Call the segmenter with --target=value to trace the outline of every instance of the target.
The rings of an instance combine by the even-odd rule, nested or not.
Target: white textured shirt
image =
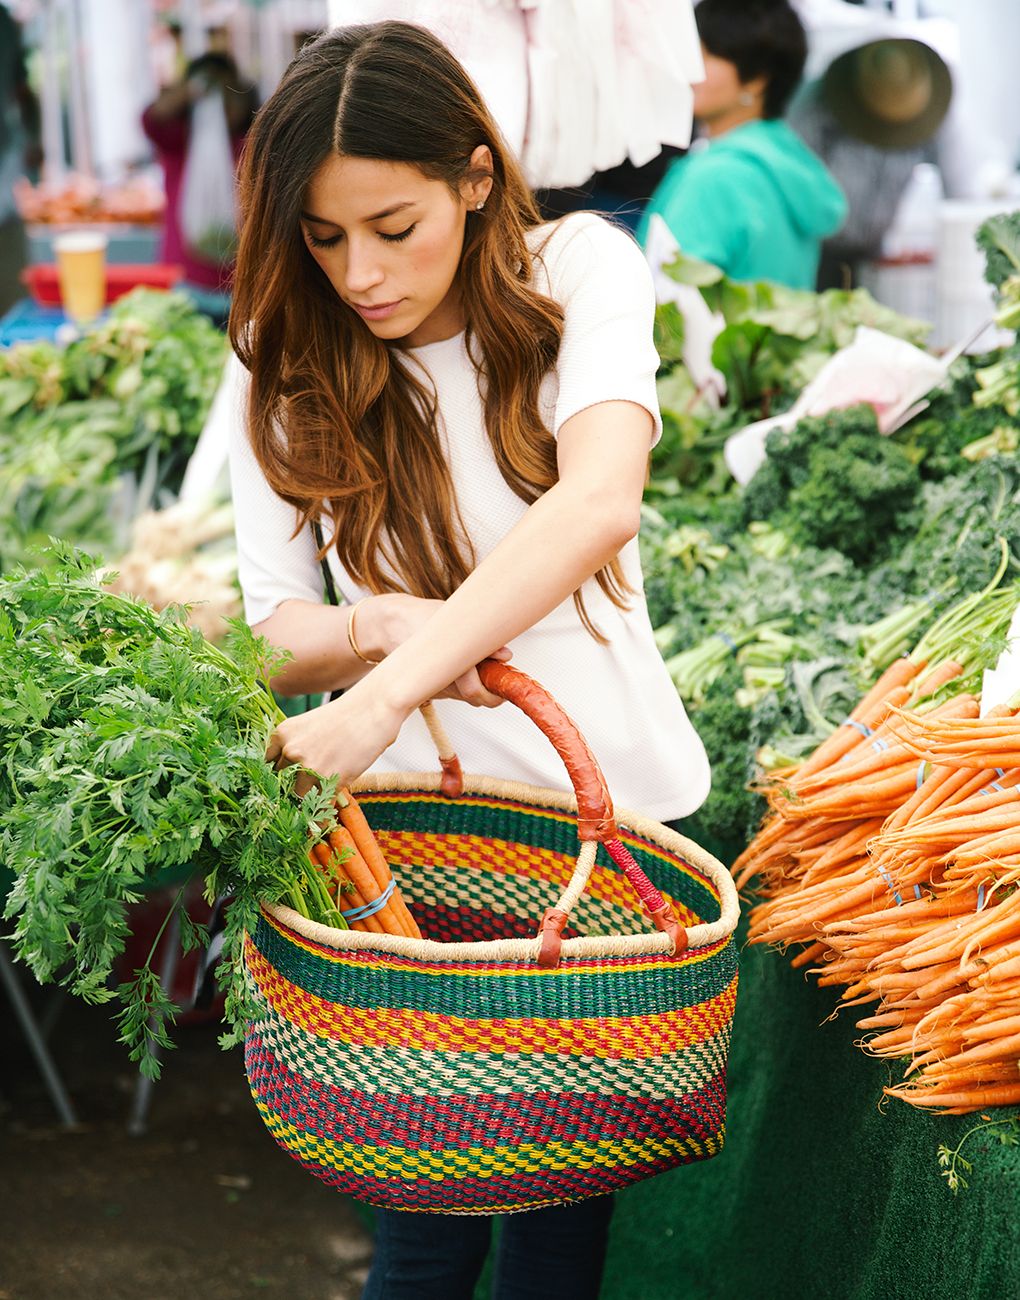
[[[685,816],[701,805],[709,790],[709,768],[704,749],[683,708],[656,647],[643,592],[637,539],[633,539],[619,556],[635,595],[619,610],[591,579],[584,586],[586,612],[609,642],[602,646],[585,631],[571,597],[511,643],[512,663],[545,686],[579,727],[600,764],[615,803],[663,821]],[[662,433],[654,381],[658,362],[652,339],[654,295],[650,272],[637,244],[627,234],[592,214],[573,214],[551,233],[543,226],[528,235],[532,248],[545,247],[535,262],[534,286],[563,305],[565,322],[556,365],[543,380],[539,396],[541,418],[554,436],[571,416],[602,401],[631,401],[650,411],[657,437]],[[260,624],[285,600],[323,601],[323,583],[310,528],[293,537],[296,511],[272,492],[255,459],[244,423],[246,376],[237,359],[232,360],[235,411],[230,457],[241,579],[247,621]],[[487,435],[477,375],[462,335],[407,350],[436,387],[438,427],[462,518],[479,564],[524,516],[528,507],[501,478]],[[517,780],[555,789],[570,789],[566,774],[548,740],[510,704],[495,711],[441,699],[435,703],[466,773]],[[424,722],[416,713],[372,771],[431,771],[438,765]],[[334,551],[328,556],[337,589],[348,602],[372,594],[349,577]]]

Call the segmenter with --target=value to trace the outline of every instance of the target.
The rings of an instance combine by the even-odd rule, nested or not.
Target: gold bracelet
[[[347,637],[351,650],[358,659],[372,666],[378,665],[381,661],[371,659],[362,653],[355,639],[354,624],[356,611],[366,598],[362,598],[350,606],[346,625]]]

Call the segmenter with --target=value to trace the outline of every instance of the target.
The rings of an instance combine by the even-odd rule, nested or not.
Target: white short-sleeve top
[[[644,594],[636,538],[619,555],[634,594],[624,611],[615,606],[592,579],[584,587],[586,610],[609,644],[601,645],[585,631],[571,597],[511,643],[512,663],[545,686],[577,724],[602,768],[615,803],[660,820],[680,819],[700,806],[709,791],[709,763],[655,645]],[[652,339],[654,291],[645,258],[631,236],[592,214],[574,214],[553,227],[539,227],[528,235],[536,256],[533,285],[563,305],[565,320],[558,360],[540,388],[540,412],[553,436],[576,413],[603,401],[626,400],[642,406],[654,416],[656,438],[662,433],[655,384],[658,360]],[[245,427],[246,374],[236,358],[231,361],[235,408],[230,456],[240,578],[248,622],[258,625],[286,600],[323,601],[323,583],[310,528],[293,537],[296,510],[273,493],[256,462]],[[477,375],[462,335],[407,350],[436,387],[438,426],[463,522],[480,563],[522,518],[528,507],[501,478],[487,437]],[[466,772],[569,790],[566,773],[547,739],[514,706],[479,710],[456,700],[435,702]],[[373,771],[433,771],[438,765],[424,722],[415,713],[374,766]],[[348,602],[372,594],[351,579],[332,551],[329,560],[337,589]]]

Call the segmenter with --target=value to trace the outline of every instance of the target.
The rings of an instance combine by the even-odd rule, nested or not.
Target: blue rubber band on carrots
[[[341,914],[347,921],[355,921],[365,919],[373,915],[385,907],[394,891],[395,887],[395,881],[391,880],[385,890],[377,899],[358,907],[350,909],[341,909]]]

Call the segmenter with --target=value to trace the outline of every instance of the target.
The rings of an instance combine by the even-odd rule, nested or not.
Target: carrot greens
[[[280,657],[238,621],[222,650],[185,625],[180,608],[157,613],[144,603],[106,590],[97,579],[94,560],[56,542],[41,571],[17,571],[0,582],[0,850],[15,880],[5,907],[16,951],[41,981],[58,981],[92,1002],[121,1001],[121,1037],[144,1070],[158,1071],[150,1046],[164,1041],[174,1010],[148,963],[130,984],[112,987],[112,969],[128,934],[126,907],[158,883],[202,877],[208,897],[230,896],[223,964],[231,1042],[237,1041],[246,1011],[240,945],[261,901],[283,901],[305,915],[343,928],[335,902],[308,856],[310,837],[336,822],[329,798],[316,789],[299,799],[294,790],[296,768],[277,772],[263,761],[267,740],[282,715],[266,684]],[[185,925],[186,942],[202,939]]]

